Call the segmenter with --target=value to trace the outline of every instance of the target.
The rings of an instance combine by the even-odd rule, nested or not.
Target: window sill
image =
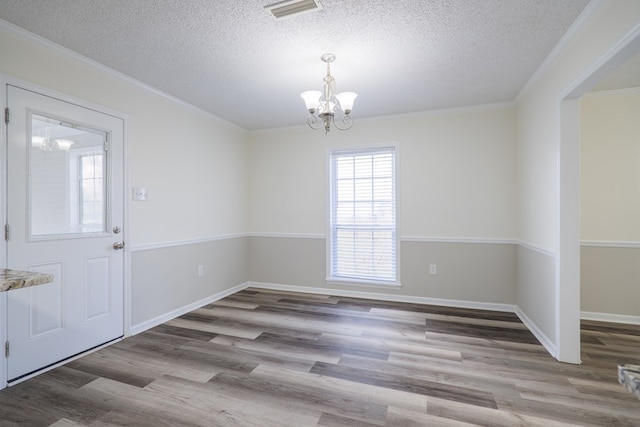
[[[364,280],[351,279],[331,278],[326,278],[325,283],[329,285],[347,286],[364,287],[384,288],[389,289],[400,289],[402,286],[400,282],[388,282],[384,281]]]

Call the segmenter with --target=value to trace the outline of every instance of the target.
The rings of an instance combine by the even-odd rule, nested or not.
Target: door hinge
[[[4,237],[7,242],[9,239],[10,232],[10,228],[9,224],[5,224],[4,231]]]
[[[5,343],[5,357],[9,357],[10,353],[10,345],[8,339]]]
[[[9,124],[9,120],[10,116],[9,108],[7,107],[6,106],[4,114],[5,116],[5,124]]]

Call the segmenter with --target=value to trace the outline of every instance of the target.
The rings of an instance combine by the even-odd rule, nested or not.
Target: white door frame
[[[580,205],[579,140],[580,113],[579,98],[586,93],[597,83],[628,60],[640,52],[640,23],[612,46],[559,96],[560,130],[560,141],[558,165],[559,183],[558,190],[556,272],[556,359],[571,363],[580,363],[580,239],[579,215]]]
[[[2,107],[2,120],[0,120],[0,223],[3,232],[6,223],[7,205],[7,172],[6,168],[7,156],[7,127],[4,120],[4,110],[7,106],[7,84],[13,85],[89,109],[113,116],[122,120],[124,128],[123,139],[123,193],[124,201],[123,224],[123,239],[128,243],[130,222],[129,171],[129,151],[128,147],[129,115],[125,113],[27,82],[4,74],[0,74],[0,103]],[[124,291],[124,337],[131,336],[131,259],[130,244],[126,244],[124,248],[124,262],[123,269]],[[4,344],[7,338],[7,303],[6,292],[0,292],[0,342],[1,346],[0,359],[0,390],[7,386],[7,360],[4,356]],[[2,239],[0,246],[0,268],[12,268],[7,265],[6,242]],[[45,370],[53,369],[61,364],[56,364]]]

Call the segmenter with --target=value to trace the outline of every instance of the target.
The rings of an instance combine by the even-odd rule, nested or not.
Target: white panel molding
[[[598,321],[616,323],[629,324],[636,325],[640,325],[640,316],[626,315],[607,313],[581,311],[581,319],[586,320]]]
[[[399,241],[434,243],[463,243],[496,244],[519,244],[519,240],[513,239],[489,238],[461,237],[442,237],[420,236],[400,236]],[[326,235],[322,234],[286,233],[272,233],[252,232],[247,235],[251,237],[288,238],[315,239],[326,239]]]
[[[470,301],[421,297],[393,294],[357,291],[331,288],[325,288],[301,286],[260,282],[248,282],[248,287],[272,290],[327,295],[361,298],[384,301],[401,302],[428,305],[432,305],[461,308],[498,311],[503,312],[515,312],[515,305],[496,303],[489,303]],[[395,287],[389,290],[398,290]]]
[[[640,242],[634,241],[611,241],[589,240],[584,240],[580,242],[580,247],[590,247],[613,248],[632,248],[636,249],[640,248]]]
[[[322,234],[314,234],[310,233],[306,234],[304,233],[279,233],[257,232],[248,233],[249,237],[258,237],[281,238],[289,238],[312,239],[326,239],[326,235]]]
[[[136,325],[131,325],[131,335],[135,335],[185,314],[194,310],[240,291],[248,287],[248,282],[245,282],[210,296],[186,305]]]
[[[402,236],[399,241],[406,242],[442,243],[459,243],[482,244],[504,244],[517,245],[519,242],[515,239],[484,238],[460,237],[433,237],[411,236]]]
[[[53,281],[46,284],[27,288],[26,301],[23,300],[29,308],[28,337],[29,341],[65,329],[63,296],[64,292],[64,277],[63,272],[65,264],[61,261],[47,264],[28,265],[28,270],[53,275]],[[7,322],[7,328],[9,328],[8,321]]]
[[[251,232],[214,236],[205,238],[173,241],[145,244],[136,245],[129,247],[129,252],[137,252],[203,243],[246,237],[282,238],[301,239],[327,239],[324,234],[257,232]],[[399,239],[402,242],[447,243],[484,244],[500,244],[523,245],[548,255],[553,255],[553,253],[525,244],[515,239],[473,238],[475,237],[436,237],[404,236]]]
[[[534,322],[529,319],[527,315],[517,306],[515,308],[515,313],[525,325],[552,356],[557,359],[557,352],[555,344],[540,330]]]
[[[168,94],[156,88],[106,66],[42,37],[21,28],[4,20],[0,19],[0,28],[12,33],[53,51],[58,54],[84,64],[134,86],[152,93],[190,110],[197,112],[234,128],[245,130],[237,125],[189,103],[183,100]]]
[[[517,241],[518,246],[525,248],[543,255],[551,257],[555,257],[556,256],[556,252],[552,250],[546,248],[522,241]]]
[[[111,269],[110,256],[95,258],[85,260],[84,272],[85,276],[84,283],[84,290],[85,294],[84,299],[84,322],[88,321],[104,315],[112,313],[113,307],[113,303],[109,285],[111,281]]]
[[[146,244],[136,245],[129,248],[129,252],[138,252],[182,246],[219,241],[228,240],[250,236],[245,233],[239,233],[237,234],[233,234],[214,236],[196,239],[181,240]]]

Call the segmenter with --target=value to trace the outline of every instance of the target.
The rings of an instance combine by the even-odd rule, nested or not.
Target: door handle
[[[115,242],[113,245],[113,249],[118,250],[119,250],[123,249],[125,245],[124,242]]]

